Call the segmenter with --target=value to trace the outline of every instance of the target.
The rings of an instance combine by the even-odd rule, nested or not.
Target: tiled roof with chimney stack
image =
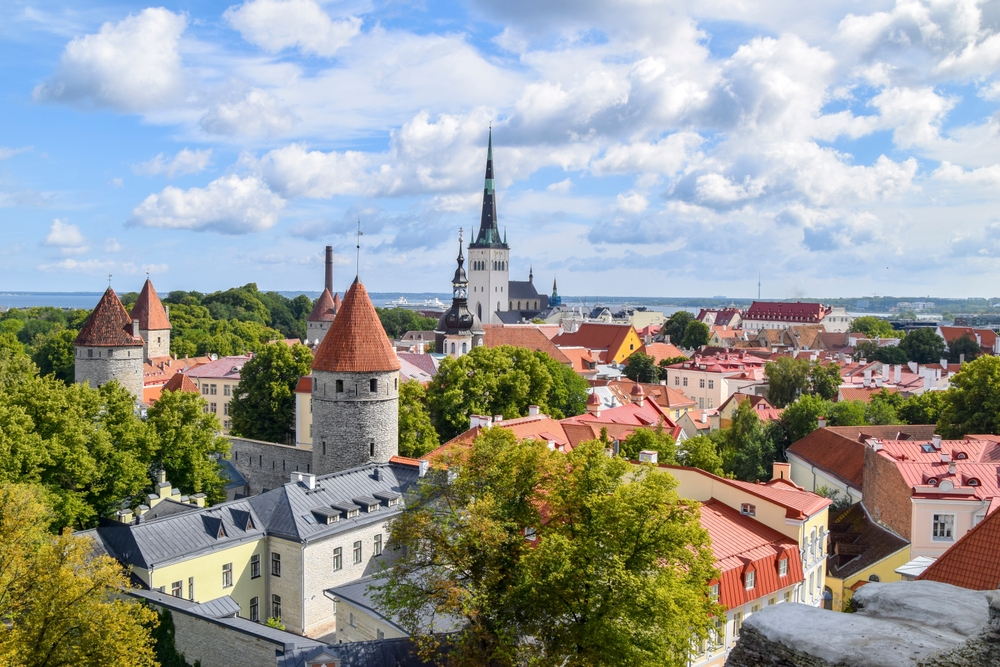
[[[117,296],[113,289],[109,287],[106,291],[85,322],[74,342],[75,346],[108,347],[143,347],[143,340],[137,335],[133,335],[133,324],[132,319]]]
[[[312,366],[313,370],[336,372],[360,372],[399,371],[400,364],[364,286],[356,279],[345,296],[339,313],[332,323],[328,332],[316,351]]]
[[[138,298],[131,311],[131,319],[139,321],[139,328],[146,331],[171,329],[171,325],[161,301],[150,280],[147,278]]]
[[[339,294],[335,300],[328,289],[324,289],[323,293],[316,301],[312,310],[306,320],[311,322],[332,321],[336,318],[339,302]]]

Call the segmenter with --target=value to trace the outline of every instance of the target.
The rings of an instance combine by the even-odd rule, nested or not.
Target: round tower
[[[144,342],[139,333],[139,323],[131,318],[113,289],[109,287],[82,327],[75,341],[75,383],[86,382],[95,388],[115,379],[134,395],[138,401],[142,400],[143,388]]]
[[[337,315],[316,351],[312,367],[313,429],[313,472],[322,475],[373,462],[386,462],[398,453],[398,418],[399,362],[363,285],[356,279],[345,295]]]
[[[464,259],[462,249],[463,240],[460,229],[458,264],[452,283],[453,287],[453,302],[451,308],[440,317],[435,332],[435,352],[442,354],[447,354],[455,358],[471,352],[472,348],[483,344],[484,331],[479,318],[468,309],[468,282],[464,266]]]

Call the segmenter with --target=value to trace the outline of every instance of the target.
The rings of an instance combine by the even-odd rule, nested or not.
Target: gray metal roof
[[[301,667],[325,654],[330,659],[337,659],[342,667],[428,667],[439,664],[439,661],[425,662],[418,655],[414,642],[408,638],[396,638],[371,641],[343,643],[316,648],[295,650],[277,658],[277,667]]]
[[[95,536],[95,547],[105,549],[123,563],[147,569],[152,565],[161,565],[268,535],[304,542],[351,530],[359,526],[385,520],[401,511],[402,502],[389,509],[387,500],[379,501],[374,494],[405,494],[419,479],[418,467],[400,464],[386,463],[367,465],[316,478],[316,488],[309,490],[303,482],[289,483],[260,495],[231,501],[208,508],[197,508],[148,519],[144,516],[135,524],[130,525],[104,519]],[[313,512],[319,508],[335,509],[344,502],[353,506],[351,498],[369,498],[380,509],[348,519],[343,515],[339,521],[329,524],[317,522]]]
[[[328,590],[327,594],[355,605],[369,610],[384,620],[394,625],[402,632],[407,631],[400,624],[397,616],[384,612],[372,596],[371,587],[380,583],[375,577],[370,575]],[[435,615],[421,617],[421,631],[428,633],[449,633],[455,631],[459,626],[459,620],[455,617],[448,615]]]
[[[541,306],[541,297],[532,282],[526,281],[516,281],[510,280],[508,283],[508,300],[539,300]]]
[[[193,613],[214,618],[221,618],[234,617],[240,612],[241,608],[239,604],[229,596],[227,595],[197,605],[188,609]]]

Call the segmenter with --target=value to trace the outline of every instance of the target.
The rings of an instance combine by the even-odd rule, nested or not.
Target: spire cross
[[[359,276],[360,266],[360,239],[363,234],[360,224],[360,217],[358,220],[357,243],[356,247],[357,253],[356,278],[360,277]]]
[[[109,283],[109,289],[111,286],[112,278],[112,274],[109,273],[108,277]]]

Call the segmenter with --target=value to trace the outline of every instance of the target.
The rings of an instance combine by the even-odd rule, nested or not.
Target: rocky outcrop
[[[746,619],[739,640],[726,662],[726,667],[981,667],[1000,664],[1000,591],[973,591],[931,581],[866,584],[852,597],[857,613],[847,614],[796,604],[782,604],[768,607]]]

